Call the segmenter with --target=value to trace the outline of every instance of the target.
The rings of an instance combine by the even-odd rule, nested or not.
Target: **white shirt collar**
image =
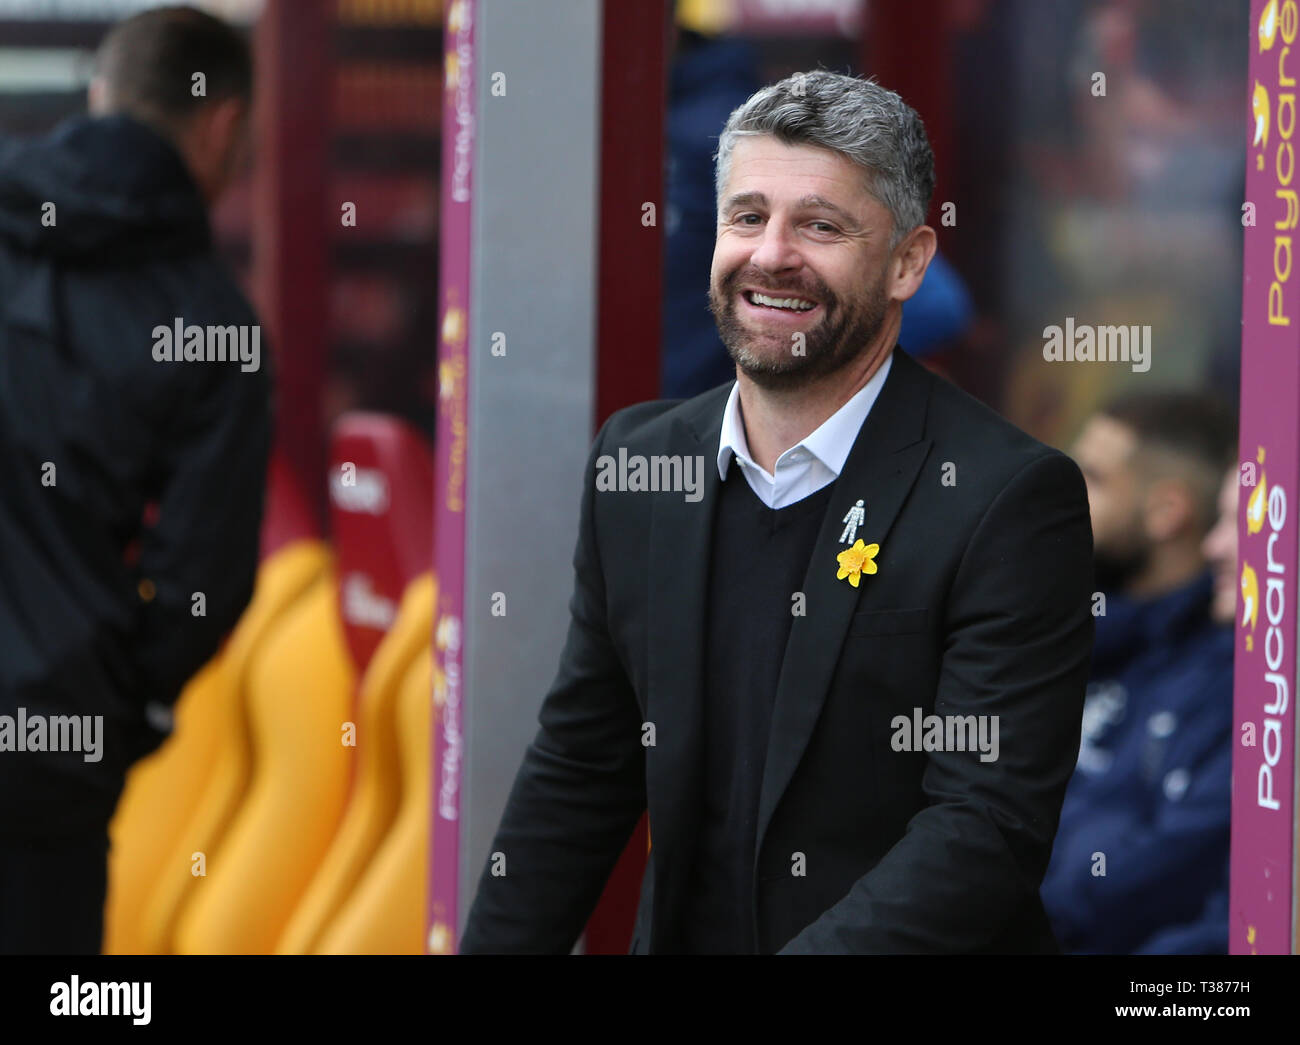
[[[801,447],[823,464],[834,476],[838,476],[864,422],[875,402],[891,368],[893,354],[892,350],[873,376],[857,393],[807,437],[781,454],[777,462],[777,468],[795,450]],[[749,451],[740,410],[739,382],[733,385],[724,410],[717,461],[720,478],[725,480],[732,456],[740,458],[770,482],[774,479],[754,462]]]

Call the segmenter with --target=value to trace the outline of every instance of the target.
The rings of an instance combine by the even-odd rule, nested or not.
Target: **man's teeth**
[[[805,311],[816,307],[814,303],[795,298],[774,298],[755,292],[750,292],[748,296],[752,303],[773,307],[801,311]]]

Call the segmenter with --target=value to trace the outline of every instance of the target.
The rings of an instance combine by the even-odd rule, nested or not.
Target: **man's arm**
[[[143,591],[132,655],[142,678],[143,700],[171,706],[185,684],[215,652],[250,600],[255,578],[271,434],[270,383],[266,372],[236,370],[205,373],[194,398],[177,412],[178,424],[166,437],[170,440],[156,524],[142,531],[137,570]],[[186,364],[211,367],[229,364]]]
[[[597,545],[593,509],[595,465],[609,422],[596,439],[585,472],[578,541],[574,557],[575,585],[570,604],[571,620],[557,675],[539,713],[540,729],[524,755],[490,852],[504,854],[506,874],[494,877],[492,856],[482,874],[459,948],[460,953],[568,953],[584,926],[646,803],[644,749],[641,743],[641,717],[632,686],[617,655],[607,626],[605,588]]]
[[[1229,936],[1229,887],[1225,884],[1212,894],[1195,920],[1188,924],[1169,927],[1155,934],[1135,950],[1133,954],[1228,954]]]
[[[1184,706],[1201,716],[1182,723],[1178,758],[1167,761],[1189,775],[1185,793],[1166,795],[1163,780],[1151,786],[1143,782],[1141,765],[1115,766],[1110,772],[1122,772],[1132,785],[1122,797],[1080,811],[1071,818],[1069,831],[1061,833],[1041,894],[1062,947],[1090,952],[1147,951],[1151,938],[1189,918],[1189,899],[1208,897],[1225,878],[1230,835],[1232,734],[1230,711],[1232,679],[1230,661],[1200,679],[1200,685]],[[1226,948],[1227,914],[1211,931],[1222,933],[1213,954]],[[1093,875],[1094,852],[1105,853],[1106,875]]]
[[[904,837],[842,899],[792,939],[779,953],[873,953],[973,951],[992,946],[1014,916],[1033,902],[1048,861],[1065,790],[1077,756],[1084,691],[1091,657],[1092,541],[1085,485],[1076,466],[1060,453],[1049,453],[1028,463],[995,499],[973,534],[948,596],[946,641],[934,709],[936,715],[998,716],[999,754],[995,762],[981,763],[978,752],[931,752],[922,782],[929,805],[910,820]]]

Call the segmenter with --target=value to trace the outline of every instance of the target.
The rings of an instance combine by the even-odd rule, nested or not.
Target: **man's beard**
[[[806,331],[802,354],[795,354],[793,340],[788,338],[784,353],[766,356],[751,350],[754,339],[775,336],[757,333],[742,323],[736,312],[736,288],[743,283],[763,289],[764,281],[750,277],[741,281],[742,270],[733,273],[723,281],[720,294],[710,287],[709,305],[722,341],[740,370],[758,386],[770,390],[790,390],[804,387],[818,379],[839,371],[859,357],[874,341],[884,322],[888,302],[883,271],[876,284],[862,299],[843,304],[820,282],[808,290],[786,287],[774,288],[821,302],[823,315],[816,325]]]
[[[1097,590],[1107,592],[1124,592],[1132,582],[1148,565],[1150,552],[1148,548],[1135,547],[1122,550],[1094,550],[1094,582]]]

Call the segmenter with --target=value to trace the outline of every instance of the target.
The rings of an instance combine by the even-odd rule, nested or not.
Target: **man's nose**
[[[773,273],[800,267],[802,263],[802,257],[793,234],[784,223],[769,221],[764,228],[762,239],[751,256],[751,263],[757,268]]]

